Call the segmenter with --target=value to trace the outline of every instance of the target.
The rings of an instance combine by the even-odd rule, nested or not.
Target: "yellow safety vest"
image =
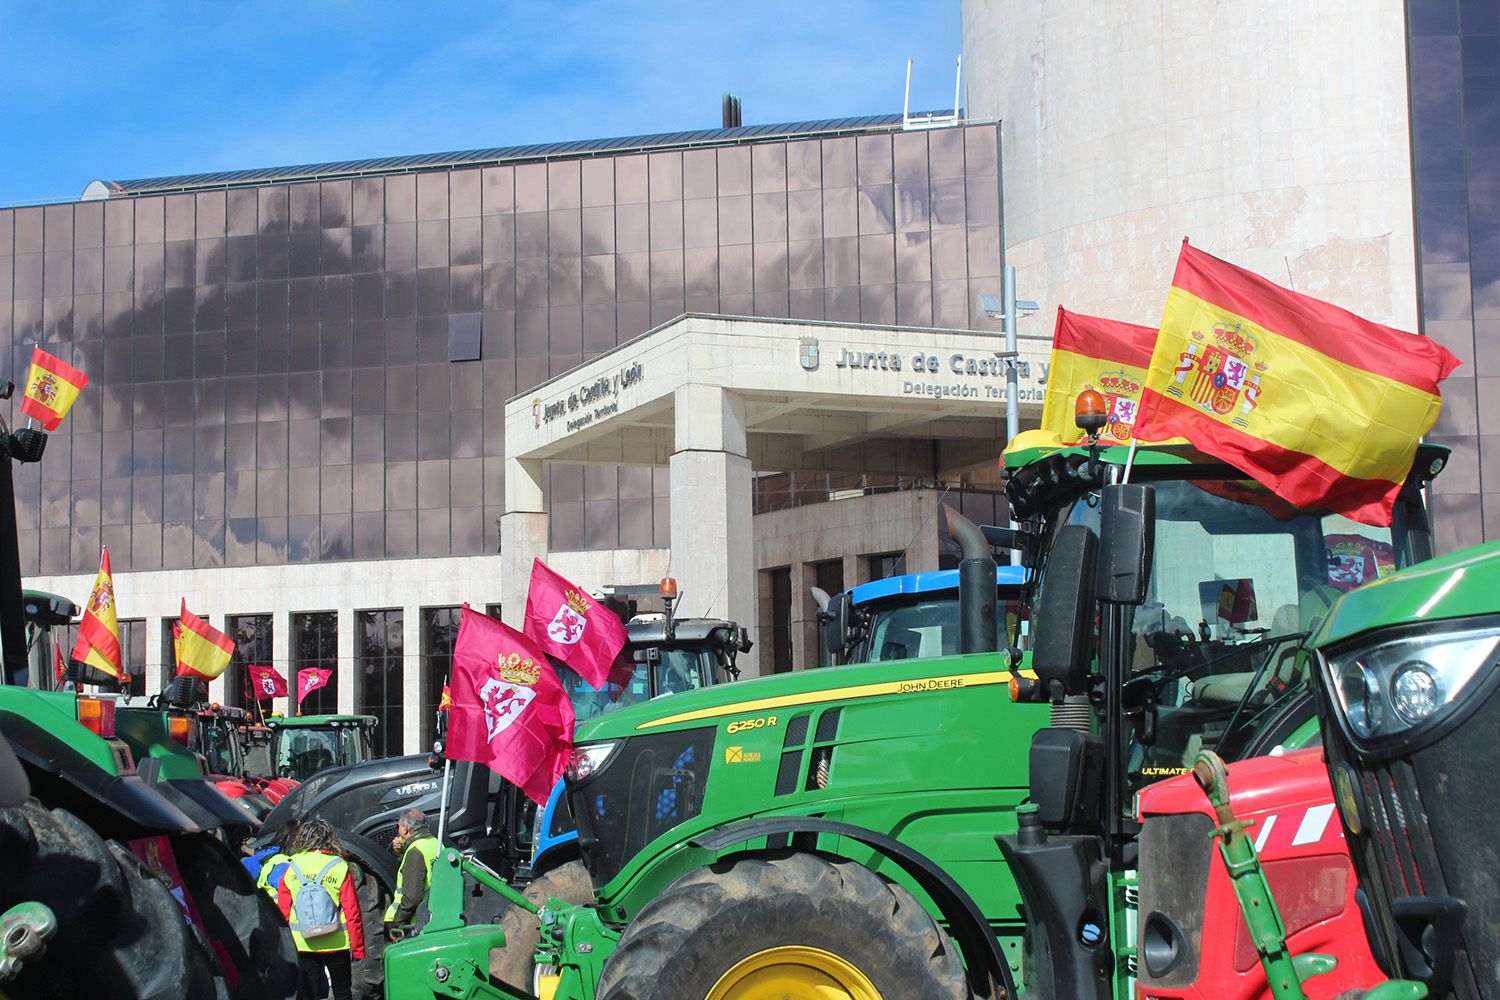
[[[410,842],[403,853],[398,870],[398,884],[393,898],[384,915],[384,920],[387,924],[393,921],[397,910],[406,894],[405,877],[407,859],[411,851],[416,850],[423,856],[425,877],[422,889],[424,894],[430,888],[432,867],[439,849],[439,842],[435,836],[426,836]]]
[[[350,944],[341,903],[341,888],[349,868],[348,863],[340,858],[323,873],[323,869],[337,856],[320,851],[307,851],[292,856],[283,878],[283,886],[290,895],[289,925],[297,950],[303,952],[325,952],[349,950]],[[297,900],[302,891],[327,892],[331,894],[338,917],[340,928],[338,932],[318,937],[309,943],[300,932],[296,906]],[[311,882],[322,872],[322,883]],[[303,878],[310,880],[304,885]]]
[[[273,902],[278,899],[279,885],[270,882],[270,875],[275,867],[288,862],[290,857],[283,851],[278,851],[271,855],[263,862],[256,881],[257,887],[266,892]]]

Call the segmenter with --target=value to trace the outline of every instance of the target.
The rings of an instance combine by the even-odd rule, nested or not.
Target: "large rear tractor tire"
[[[537,915],[518,906],[509,906],[501,916],[500,923],[505,935],[506,947],[491,953],[490,974],[509,984],[534,993],[535,962],[534,957],[540,936],[540,926]],[[540,908],[548,899],[557,898],[568,904],[583,905],[594,902],[593,885],[587,870],[581,861],[571,861],[556,868],[531,881],[522,894]]]
[[[852,1000],[959,1000],[970,996],[963,965],[955,945],[907,891],[857,864],[799,853],[724,862],[683,875],[634,917],[604,968],[596,995],[603,1000],[673,1000],[690,997],[712,1000],[805,1000],[848,997]]]
[[[206,833],[172,837],[173,852],[186,887],[191,895],[202,921],[204,933],[226,951],[220,958],[235,968],[237,983],[231,995],[238,1000],[271,1000],[296,996],[298,984],[297,955],[295,944],[277,907],[256,883],[232,852],[215,837]]]
[[[58,930],[43,956],[27,964],[6,990],[8,996],[46,998],[106,997],[125,999],[218,996],[222,986],[207,948],[184,920],[183,912],[168,890],[119,844],[108,844],[70,812],[46,809],[35,801],[0,811],[0,857],[5,859],[4,877],[0,879],[0,911],[27,899],[45,903],[57,916]]]

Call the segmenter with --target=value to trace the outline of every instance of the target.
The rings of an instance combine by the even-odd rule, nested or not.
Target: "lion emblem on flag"
[[[266,694],[275,696],[276,688],[274,680],[269,675],[261,675],[260,680],[261,690]]]
[[[493,677],[486,680],[480,688],[479,693],[485,716],[488,741],[503,732],[519,718],[536,695],[534,688],[506,682]]]
[[[567,591],[564,603],[560,604],[554,617],[547,627],[548,636],[556,642],[567,645],[576,645],[582,638],[587,626],[587,620],[584,613],[589,609],[587,599],[575,591]]]

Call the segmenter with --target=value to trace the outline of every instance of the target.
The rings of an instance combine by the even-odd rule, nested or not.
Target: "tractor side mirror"
[[[1099,600],[1109,603],[1127,605],[1139,604],[1145,599],[1152,566],[1155,518],[1154,487],[1144,484],[1106,485],[1102,491],[1100,510],[1101,551],[1098,566],[1097,592]]]
[[[1052,547],[1034,618],[1040,623],[1032,651],[1032,667],[1036,673],[1040,690],[1049,701],[1058,702],[1069,693],[1082,693],[1088,672],[1095,598],[1094,589],[1098,541],[1092,529],[1084,525],[1067,525],[1060,530]]]
[[[818,613],[818,635],[819,639],[818,660],[820,666],[833,665],[848,643],[850,624],[850,602],[848,593],[842,593],[828,598],[828,602]]]

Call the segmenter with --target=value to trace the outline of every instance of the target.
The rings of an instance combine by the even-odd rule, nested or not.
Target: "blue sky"
[[[58,3],[0,0],[0,204],[76,197],[92,178],[117,179],[716,127],[725,90],[741,96],[746,124],[900,111],[907,57],[913,59],[912,108],[945,108],[952,104],[954,61],[960,49],[959,0],[755,0],[732,3],[496,0],[433,3],[344,0],[206,0],[196,3]]]

